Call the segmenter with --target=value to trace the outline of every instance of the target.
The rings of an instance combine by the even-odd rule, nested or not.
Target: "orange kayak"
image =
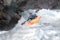
[[[27,22],[28,25],[32,25],[40,21],[41,17],[39,16],[36,17],[36,18]]]

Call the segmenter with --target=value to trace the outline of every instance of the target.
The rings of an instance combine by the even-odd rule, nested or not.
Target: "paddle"
[[[25,20],[22,24],[21,22],[21,25],[24,25],[26,21]]]

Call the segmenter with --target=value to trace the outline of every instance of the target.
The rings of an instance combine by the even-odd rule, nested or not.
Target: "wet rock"
[[[31,9],[29,8],[34,9],[43,9],[41,8],[48,9],[56,9],[58,6],[58,2],[60,1],[56,0],[29,0],[25,7],[27,8],[25,9]]]
[[[19,3],[15,3],[15,5],[14,5],[14,2],[9,6],[8,5],[3,5],[2,3],[1,5],[3,5],[2,7],[4,7],[0,10],[0,31],[6,30],[5,31],[11,30],[12,28],[14,28],[14,26],[18,23],[18,21],[21,18],[21,12],[23,12],[23,10],[22,9],[19,9],[21,7],[25,5],[24,3],[27,1],[23,1]],[[24,5],[21,4],[24,4]],[[18,6],[16,7],[16,6]],[[12,5],[13,4],[13,5]],[[18,5],[17,4],[18,4]],[[19,11],[19,12],[18,12]]]

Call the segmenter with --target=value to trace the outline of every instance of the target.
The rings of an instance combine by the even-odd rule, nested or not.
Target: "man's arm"
[[[26,20],[29,21],[31,19],[29,18]]]
[[[34,14],[35,17],[38,17],[36,16],[38,15]]]

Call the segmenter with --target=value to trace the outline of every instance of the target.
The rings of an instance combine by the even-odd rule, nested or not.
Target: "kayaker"
[[[27,20],[20,25],[26,24],[24,23],[27,22],[27,21],[35,19],[37,16],[36,14],[29,13],[29,16]]]

